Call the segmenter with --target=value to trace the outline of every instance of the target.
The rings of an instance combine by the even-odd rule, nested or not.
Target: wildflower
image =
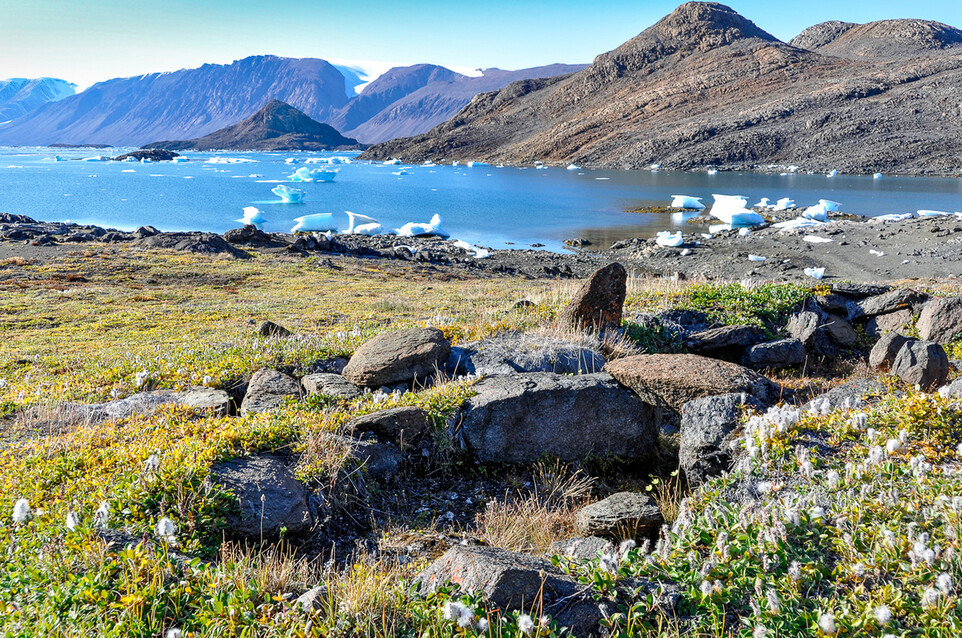
[[[489,624],[487,618],[483,617],[478,620],[477,625],[477,631],[480,633],[485,633],[488,629]]]
[[[518,619],[518,627],[520,631],[526,635],[530,635],[534,631],[535,627],[534,623],[529,615],[525,614],[521,614]]]
[[[31,508],[27,499],[21,498],[15,504],[13,510],[13,522],[19,524],[25,523],[29,519],[32,514]]]
[[[615,558],[608,553],[603,553],[599,561],[599,568],[603,571],[610,574],[617,574],[619,566]]]
[[[135,383],[136,387],[140,388],[144,386],[149,377],[149,373],[145,370],[143,370],[135,374]]]
[[[878,436],[879,432],[873,428],[869,428],[866,433],[866,437],[869,444],[871,445]]]
[[[825,517],[825,509],[819,506],[816,506],[810,510],[809,514],[812,521],[821,521],[821,519]]]
[[[856,414],[850,419],[850,423],[855,430],[861,431],[865,429],[867,425],[868,420],[868,416],[865,412],[861,412]]]
[[[837,629],[833,615],[827,613],[820,616],[818,624],[823,633],[827,635],[833,635],[837,633]]]
[[[840,481],[840,475],[836,470],[831,470],[826,476],[829,488],[832,489],[836,489]]]
[[[473,609],[459,602],[454,601],[450,601],[444,604],[444,618],[457,623],[461,627],[465,628],[473,625],[475,613]]]
[[[202,385],[205,386],[210,386],[213,380],[213,379],[210,375],[205,375],[202,379]]]
[[[780,599],[774,589],[768,589],[766,596],[769,611],[773,613],[778,613],[781,608],[781,603]]]
[[[886,443],[886,450],[887,454],[891,455],[900,450],[902,446],[902,442],[894,438],[890,438]]]
[[[932,588],[928,588],[923,592],[922,597],[922,605],[927,608],[935,606],[938,602],[939,598],[941,594],[937,589]]]
[[[629,551],[635,548],[636,544],[635,540],[628,539],[620,543],[618,547],[618,553],[622,561],[626,559]]]
[[[936,583],[936,587],[941,591],[946,594],[950,593],[953,586],[953,581],[952,576],[948,573],[941,573],[937,578]]]
[[[95,523],[100,527],[106,527],[110,514],[110,508],[107,501],[103,501],[98,509],[95,511],[94,518]]]
[[[891,621],[892,617],[892,613],[889,607],[885,605],[882,605],[874,609],[874,614],[877,621],[881,626],[885,626]]]
[[[861,563],[856,563],[852,568],[852,575],[858,578],[863,578],[865,575],[865,566]]]
[[[65,522],[65,525],[69,530],[74,531],[80,525],[79,520],[77,516],[72,509],[68,511]]]
[[[876,465],[881,463],[884,458],[884,452],[882,448],[878,446],[874,446],[869,450],[869,454],[866,463],[869,465]]]
[[[154,527],[156,535],[170,542],[174,540],[176,536],[177,530],[176,526],[171,519],[167,517],[162,517]]]

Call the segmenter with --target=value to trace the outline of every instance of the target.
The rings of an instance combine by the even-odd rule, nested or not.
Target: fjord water
[[[298,216],[330,212],[343,229],[347,227],[346,210],[375,217],[388,229],[410,222],[425,222],[438,212],[452,237],[494,248],[524,247],[537,242],[552,250],[562,250],[565,238],[584,237],[601,246],[626,237],[648,237],[677,225],[670,215],[627,213],[626,208],[666,205],[674,194],[697,196],[710,205],[712,193],[748,196],[750,205],[762,198],[792,197],[799,206],[809,206],[824,198],[842,202],[841,211],[869,216],[929,209],[962,212],[962,178],[844,176],[789,174],[617,171],[451,166],[392,166],[359,162],[339,165],[335,182],[290,184],[307,192],[304,204],[282,204],[270,191],[309,158],[347,155],[327,153],[184,153],[190,161],[179,163],[84,162],[82,158],[119,151],[82,149],[5,148],[0,149],[0,212],[23,214],[40,220],[84,222],[127,230],[150,224],[162,230],[198,230],[219,232],[238,227],[243,207],[252,205],[264,210],[266,231],[289,231]],[[253,163],[208,163],[213,157],[250,159]],[[287,158],[298,159],[298,164],[285,164]],[[55,154],[67,161],[52,161]]]

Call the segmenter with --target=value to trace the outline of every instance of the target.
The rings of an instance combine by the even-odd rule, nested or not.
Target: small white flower
[[[836,489],[840,481],[840,474],[834,470],[830,470],[826,476],[829,488],[832,489]]]
[[[156,524],[154,529],[157,536],[167,539],[171,539],[175,538],[177,531],[176,525],[174,523],[169,517],[162,517]]]
[[[796,582],[800,580],[802,575],[800,562],[794,560],[790,565],[788,570],[788,574],[790,578]]]
[[[885,626],[891,621],[892,617],[892,613],[889,607],[885,605],[881,605],[875,608],[874,615],[877,621],[881,626]]]
[[[65,522],[65,526],[72,531],[76,530],[80,523],[77,516],[73,510],[68,510]]]
[[[825,512],[824,508],[817,506],[813,508],[809,511],[810,518],[814,521],[821,521],[825,516]]]
[[[768,608],[770,612],[774,613],[778,613],[781,608],[781,601],[774,589],[768,589],[766,595]]]
[[[143,387],[146,382],[149,378],[149,374],[145,369],[135,374],[135,384],[137,388]]]
[[[28,499],[22,498],[15,502],[13,510],[13,523],[22,524],[26,522],[32,514]]]
[[[213,380],[213,378],[209,375],[205,375],[202,379],[202,385],[205,386],[210,386]]]
[[[713,586],[710,581],[706,579],[701,582],[699,588],[700,592],[705,596],[710,596],[713,592]]]
[[[95,523],[100,527],[106,527],[110,516],[110,508],[107,501],[103,501],[98,509],[95,511],[94,518]]]
[[[761,625],[757,625],[754,629],[752,634],[753,638],[764,638],[768,635],[768,631],[765,627]]]
[[[155,473],[159,470],[160,464],[160,458],[157,454],[153,454],[148,457],[144,463],[144,472],[151,474]]]
[[[879,432],[873,428],[869,428],[866,432],[866,438],[869,444],[873,444],[874,440],[879,436]]]
[[[873,446],[869,451],[868,457],[866,461],[868,465],[877,465],[881,463],[884,459],[884,450],[879,446]]]
[[[523,613],[518,619],[518,627],[520,631],[526,635],[530,635],[534,631],[535,627],[534,623],[529,615]]]
[[[833,635],[837,633],[837,629],[833,615],[826,613],[820,616],[818,624],[823,633],[827,635]]]

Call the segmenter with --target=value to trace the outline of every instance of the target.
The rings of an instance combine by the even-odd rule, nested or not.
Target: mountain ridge
[[[0,80],[0,123],[11,121],[25,115],[50,102],[55,102],[75,94],[76,85],[58,78],[43,77],[39,78],[10,78],[6,80]]]

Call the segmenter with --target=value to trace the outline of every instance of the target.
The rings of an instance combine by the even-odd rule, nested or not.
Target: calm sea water
[[[672,194],[695,195],[710,204],[712,193],[745,195],[753,205],[760,198],[792,197],[799,206],[811,205],[824,198],[842,202],[842,211],[870,216],[930,209],[962,212],[962,179],[852,176],[794,174],[782,176],[751,173],[704,173],[503,168],[488,166],[388,166],[357,162],[337,166],[339,173],[333,183],[290,184],[307,192],[304,204],[282,204],[270,190],[300,166],[324,168],[301,163],[308,158],[346,154],[304,153],[187,153],[188,163],[149,163],[87,162],[82,158],[120,152],[85,149],[0,148],[0,211],[28,215],[38,219],[91,223],[128,230],[148,224],[164,230],[197,230],[221,232],[237,226],[244,206],[258,206],[269,220],[260,226],[267,231],[289,231],[295,217],[316,213],[335,213],[335,220],[347,227],[346,210],[374,217],[390,229],[408,222],[425,222],[438,212],[452,237],[495,248],[541,243],[551,250],[563,250],[563,239],[583,236],[601,245],[626,237],[647,236],[677,226],[670,215],[626,213],[626,208],[668,204]],[[212,157],[249,159],[251,164],[209,164]],[[284,161],[293,157],[300,163],[291,166]],[[52,161],[57,154],[67,161]]]

